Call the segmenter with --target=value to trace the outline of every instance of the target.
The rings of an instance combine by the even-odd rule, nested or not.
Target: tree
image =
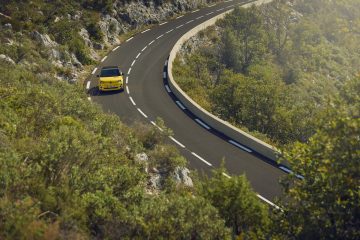
[[[220,24],[227,27],[223,33],[223,43],[222,50],[225,54],[222,59],[226,65],[227,62],[226,53],[232,53],[229,51],[234,51],[234,56],[236,59],[232,60],[236,62],[235,66],[226,66],[228,67],[232,67],[235,71],[245,73],[250,65],[257,62],[262,59],[265,52],[265,48],[267,40],[262,23],[262,17],[259,10],[254,6],[248,9],[240,8],[235,8],[234,12],[226,17]]]
[[[336,108],[329,111],[330,120],[323,122],[321,129],[310,139],[308,144],[302,143],[296,143],[292,149],[287,151],[284,156],[291,164],[295,172],[304,176],[304,180],[298,180],[293,174],[287,177],[283,182],[286,200],[282,204],[283,211],[276,212],[274,225],[279,239],[360,239],[360,204],[360,196],[359,192],[360,180],[360,147],[359,143],[360,129],[360,119],[346,109],[336,106]]]
[[[234,176],[230,178],[223,173],[227,173],[223,167],[214,171],[212,178],[205,178],[204,183],[202,183],[199,189],[200,195],[209,200],[211,204],[217,208],[221,217],[225,219],[227,226],[232,229],[233,235],[241,237],[245,239],[266,239],[266,234],[269,224],[268,219],[268,215],[266,206],[262,204],[255,194],[245,176]]]

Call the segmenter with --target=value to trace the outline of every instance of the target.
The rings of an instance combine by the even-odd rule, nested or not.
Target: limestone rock
[[[31,34],[34,40],[35,40],[42,45],[46,47],[56,47],[58,44],[50,39],[49,35],[45,34],[41,34],[37,31],[35,31]]]

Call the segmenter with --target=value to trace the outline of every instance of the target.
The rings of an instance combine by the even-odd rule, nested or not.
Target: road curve
[[[224,2],[197,10],[160,24],[157,26],[136,35],[115,48],[110,54],[102,59],[100,64],[92,73],[86,86],[90,94],[89,99],[100,104],[104,110],[117,114],[123,122],[131,124],[135,121],[143,121],[154,125],[157,117],[163,118],[167,127],[173,129],[174,137],[168,140],[177,146],[182,154],[188,159],[191,167],[200,171],[208,172],[215,167],[219,167],[223,159],[225,159],[225,166],[230,174],[241,174],[245,173],[255,191],[261,195],[262,200],[272,200],[282,192],[278,181],[280,176],[285,174],[278,166],[264,157],[254,152],[250,152],[245,146],[236,146],[230,143],[220,134],[210,128],[186,110],[182,104],[173,96],[164,79],[164,71],[168,56],[173,46],[182,35],[197,25],[219,14],[244,3],[244,1],[234,0]],[[109,65],[119,65],[125,74],[126,87],[123,92],[100,94],[97,90],[96,75],[101,67]]]

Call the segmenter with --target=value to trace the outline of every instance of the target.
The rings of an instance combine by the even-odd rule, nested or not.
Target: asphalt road
[[[88,83],[86,84],[92,101],[99,103],[105,111],[109,111],[118,115],[123,122],[130,124],[136,121],[141,121],[153,124],[158,116],[165,121],[165,125],[173,130],[174,138],[169,140],[177,146],[181,152],[189,161],[190,167],[201,171],[208,172],[215,167],[219,167],[223,159],[230,175],[245,173],[253,188],[263,197],[271,201],[280,194],[279,177],[285,174],[277,165],[256,153],[244,150],[231,144],[222,136],[212,130],[209,130],[195,119],[190,113],[183,109],[166,86],[166,80],[164,80],[164,68],[169,54],[176,41],[185,33],[200,23],[234,7],[243,2],[234,0],[221,3],[198,10],[160,24],[129,39],[113,50],[108,56],[103,59],[97,68],[93,71]],[[127,88],[122,92],[100,94],[97,90],[97,75],[101,66],[118,65],[125,74]]]

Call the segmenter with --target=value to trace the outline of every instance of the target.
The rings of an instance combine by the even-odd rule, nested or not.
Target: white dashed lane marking
[[[162,22],[164,23],[160,23],[159,26],[166,24],[168,22]]]
[[[138,56],[137,54],[136,59],[138,59],[141,54],[142,53],[138,53]]]
[[[103,62],[107,59],[107,56],[106,56],[100,61]]]
[[[184,26],[184,24],[182,24],[178,26],[177,25],[176,29],[180,28]]]
[[[205,16],[200,16],[195,19],[200,19],[204,17]]]
[[[128,86],[126,86],[126,87],[127,94],[131,94],[130,93]]]
[[[167,34],[172,32],[173,31],[175,30],[173,29],[170,30],[166,32]]]
[[[152,40],[148,45],[148,46],[152,45],[155,41],[156,40]]]
[[[90,89],[90,85],[91,83],[92,82],[88,81],[86,87],[87,90]]]
[[[178,145],[183,148],[185,148],[185,146],[181,143],[171,136],[169,138]]]
[[[183,17],[183,15],[179,16],[175,18],[178,19]]]
[[[131,67],[135,64],[136,60],[134,60],[131,65]]]
[[[127,38],[126,42],[132,41],[131,40],[135,37],[132,37],[128,39]]]
[[[163,34],[159,36],[155,39],[159,39],[163,37],[165,35],[163,35]]]
[[[204,159],[195,153],[193,152],[191,152],[191,154],[203,162],[209,166],[212,166],[212,164],[208,162]]]
[[[147,46],[145,46],[142,50],[142,52],[146,50],[147,48]]]
[[[158,128],[162,133],[163,131],[163,129],[158,126],[155,122],[151,121],[151,124]]]
[[[129,68],[128,72],[128,76],[131,72],[132,68]]]
[[[188,24],[194,21],[195,20],[191,20],[187,22],[185,23]]]
[[[132,97],[129,97],[130,100],[135,107],[136,105],[136,104]]]
[[[113,52],[117,50],[119,47],[118,45],[117,47],[112,50]]]
[[[148,116],[139,108],[137,108],[137,109],[141,115],[142,115],[146,118],[148,118]]]
[[[130,78],[126,77],[126,84],[128,84],[129,79]]]
[[[97,70],[97,68],[95,68],[92,72],[92,74],[95,74]]]
[[[194,13],[200,11],[199,9],[195,10],[191,12]]]
[[[145,33],[151,30],[149,29],[143,31],[140,33]]]

